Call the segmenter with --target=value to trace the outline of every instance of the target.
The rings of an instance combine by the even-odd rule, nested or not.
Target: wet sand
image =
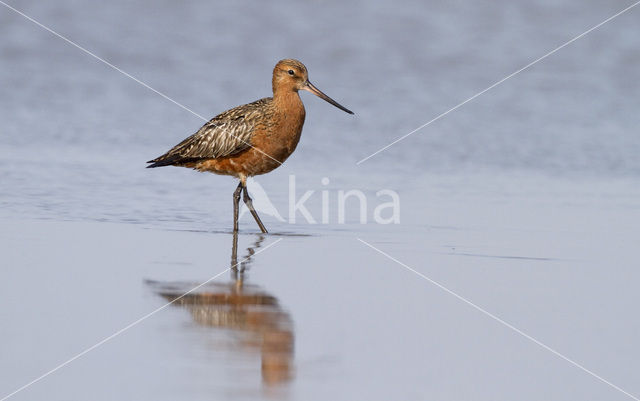
[[[2,315],[2,391],[6,394],[215,275],[219,277],[22,392],[11,399],[249,399],[391,399],[625,399],[625,396],[358,241],[358,237],[631,393],[639,393],[636,380],[640,319],[635,312],[638,300],[637,240],[640,236],[638,208],[613,190],[627,186],[608,183],[600,188],[553,180],[501,179],[502,196],[479,190],[492,185],[477,185],[477,190],[453,194],[431,179],[436,190],[423,196],[424,202],[403,203],[405,224],[382,226],[313,227],[301,225],[287,229],[302,235],[277,235],[282,226],[271,220],[275,235],[252,234],[250,216],[245,216],[236,259],[245,273],[231,271],[233,236],[228,233],[197,232],[112,223],[18,220],[5,216],[0,233],[3,246]],[[541,182],[549,194],[555,186],[564,190],[552,197],[537,196],[534,189]],[[434,222],[429,225],[416,224],[418,217]],[[521,194],[507,194],[517,184]]]
[[[452,292],[640,398],[639,240],[640,236],[640,114],[637,110],[640,88],[638,6],[532,66],[360,165],[355,163],[630,5],[592,0],[420,2],[277,1],[262,5],[240,2],[165,2],[156,6],[128,1],[95,2],[22,0],[9,3],[205,118],[270,94],[272,67],[279,58],[296,57],[308,65],[311,81],[357,114],[352,117],[303,92],[307,116],[300,146],[284,166],[257,180],[284,221],[260,212],[271,234],[262,237],[248,214],[241,219],[236,259],[230,230],[233,180],[176,168],[147,170],[144,163],[199,129],[201,119],[15,13],[0,6],[0,122],[0,398],[151,313],[149,317],[19,393],[9,400],[393,400],[626,400],[630,398],[455,296]],[[323,191],[329,191],[329,224],[308,224],[298,212],[296,224],[289,224],[290,176],[295,176],[297,199],[308,190],[315,191],[306,206],[321,222]],[[380,225],[372,221],[378,190],[396,190],[400,200],[400,224]],[[366,196],[368,225],[358,224],[357,201],[349,200],[345,224],[338,224],[336,200],[340,191],[359,190]],[[182,298],[180,293],[211,278],[215,279]],[[245,272],[227,270],[237,260]]]

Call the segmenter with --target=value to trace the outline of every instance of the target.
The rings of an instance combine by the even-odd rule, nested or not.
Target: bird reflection
[[[235,350],[259,350],[261,357],[261,368],[263,383],[267,385],[274,385],[291,381],[293,373],[294,334],[291,316],[281,308],[276,297],[268,293],[258,286],[246,283],[245,274],[252,262],[252,257],[265,239],[265,235],[257,235],[256,241],[247,248],[247,254],[238,261],[237,253],[238,243],[238,235],[234,231],[233,238],[231,260],[231,281],[226,283],[211,282],[195,291],[183,296],[188,291],[197,285],[197,283],[174,282],[156,282],[150,283],[157,293],[171,302],[175,301],[173,305],[185,308],[189,311],[194,321],[201,325],[214,328],[231,329],[237,332],[237,340],[231,347]]]

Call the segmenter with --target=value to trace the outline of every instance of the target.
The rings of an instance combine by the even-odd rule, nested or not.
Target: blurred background
[[[344,2],[332,1],[274,2],[260,6],[248,2],[172,1],[91,3],[68,0],[56,2],[19,1],[11,4],[45,25],[208,119],[233,106],[270,96],[272,66],[281,58],[298,58],[308,66],[311,80],[322,90],[357,113],[354,118],[303,92],[308,117],[300,147],[281,169],[270,175],[271,185],[285,185],[288,173],[307,178],[317,187],[322,176],[340,176],[332,182],[339,187],[378,187],[425,174],[518,173],[609,179],[640,175],[640,146],[638,102],[640,98],[640,26],[634,9],[356,167],[355,163],[628,6],[627,1],[548,1],[530,2],[424,1],[390,3],[381,1]],[[155,211],[159,187],[193,191],[193,185],[210,194],[224,193],[225,206],[235,185],[228,180],[208,178],[179,169],[143,170],[145,161],[161,154],[200,127],[202,120],[4,7],[0,15],[0,86],[2,199],[3,208],[38,213],[53,203],[71,204],[88,218],[142,221],[141,213],[166,213],[166,205],[189,201],[165,193]],[[125,193],[127,198],[120,211],[112,207]],[[75,214],[59,204],[58,213]],[[133,205],[133,198],[145,204]]]

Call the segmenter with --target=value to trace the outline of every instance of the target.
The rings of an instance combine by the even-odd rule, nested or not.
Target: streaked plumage
[[[179,165],[204,159],[218,158],[236,154],[251,147],[251,139],[252,135],[260,125],[264,125],[261,121],[271,119],[273,114],[272,98],[264,98],[254,102],[225,111],[212,119],[201,127],[198,131],[175,146],[162,156],[150,161],[152,164],[147,167],[156,167],[168,165]]]
[[[184,140],[161,156],[150,161],[149,168],[171,165],[193,168],[197,170],[235,176],[241,180],[234,194],[234,231],[237,231],[238,204],[241,192],[244,192],[244,200],[262,231],[267,232],[253,207],[246,188],[246,177],[267,173],[278,167],[293,153],[299,141],[305,117],[305,109],[297,91],[307,90],[348,113],[354,114],[324,94],[309,82],[307,68],[300,62],[291,58],[279,61],[274,68],[272,81],[273,97],[263,99],[225,111],[206,123],[194,134]]]

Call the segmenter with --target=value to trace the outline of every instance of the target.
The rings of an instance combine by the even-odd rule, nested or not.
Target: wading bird
[[[282,164],[294,151],[300,139],[305,117],[305,109],[298,92],[303,89],[312,93],[349,114],[353,113],[329,97],[309,82],[307,69],[301,62],[293,59],[285,59],[278,62],[274,68],[272,80],[273,97],[264,98],[251,103],[233,108],[218,115],[205,124],[194,134],[184,140],[164,154],[148,162],[148,168],[172,165],[237,177],[240,182],[233,194],[234,232],[238,231],[239,200],[242,192],[243,200],[263,233],[267,232],[257,213],[247,192],[246,181],[247,177],[268,173]]]

